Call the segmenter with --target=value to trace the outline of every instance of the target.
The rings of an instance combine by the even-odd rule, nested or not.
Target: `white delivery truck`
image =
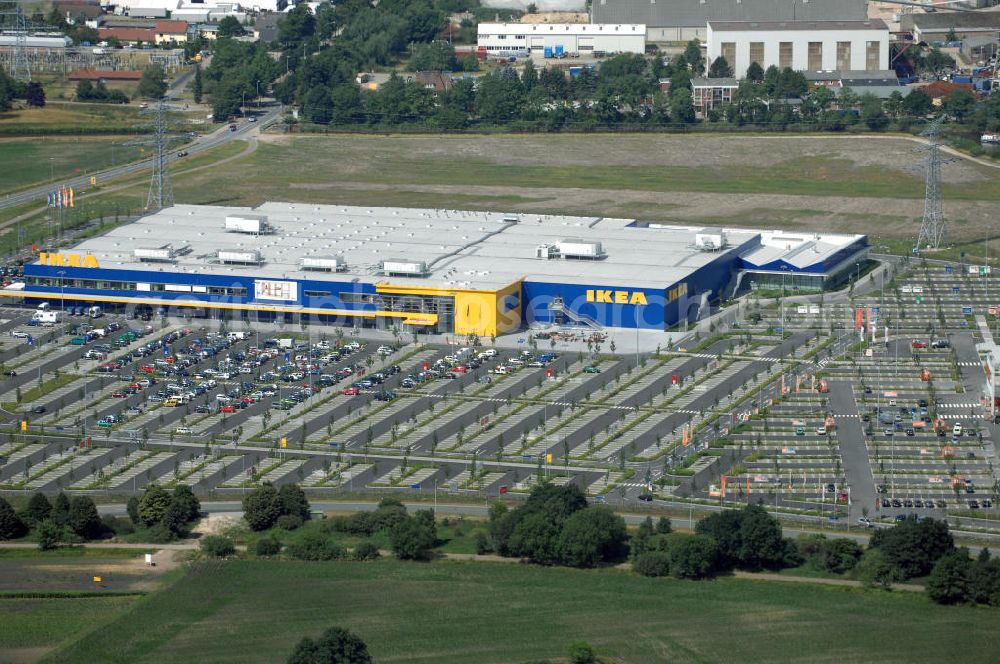
[[[38,310],[33,314],[32,319],[42,326],[52,326],[61,322],[61,312],[55,311]]]
[[[96,305],[88,308],[87,312],[90,318],[98,318],[103,316],[103,311],[101,307]]]

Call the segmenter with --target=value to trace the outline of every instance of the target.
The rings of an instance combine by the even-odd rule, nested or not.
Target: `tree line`
[[[141,497],[132,496],[127,503],[127,518],[108,515],[100,516],[92,497],[79,495],[70,498],[62,491],[51,500],[42,492],[33,493],[19,512],[5,499],[0,497],[0,540],[31,538],[44,551],[61,545],[116,537],[127,537],[141,542],[164,543],[188,535],[191,524],[199,517],[200,502],[187,485],[178,485],[170,492],[155,484],[149,484]]]
[[[496,67],[476,78],[459,78],[446,90],[429,90],[421,83],[393,77],[376,90],[362,89],[355,80],[357,73],[407,63],[409,71],[477,72],[481,65],[473,56],[457,59],[452,44],[440,39],[447,11],[477,9],[478,2],[431,0],[385,0],[373,6],[366,2],[322,3],[313,15],[303,6],[289,12],[281,24],[275,46],[282,49],[273,93],[283,104],[296,105],[305,121],[320,125],[373,130],[412,129],[431,131],[466,131],[498,126],[515,131],[661,130],[693,126],[817,129],[837,132],[861,123],[870,130],[907,129],[932,111],[931,99],[920,90],[883,99],[842,88],[837,96],[821,85],[811,91],[803,73],[752,63],[730,103],[697,119],[691,96],[691,79],[705,74],[714,77],[733,76],[732,67],[720,57],[706,67],[698,41],[692,40],[681,55],[669,60],[657,55],[621,54],[571,76],[558,67],[538,68],[529,60],[520,72],[509,66]],[[978,131],[1000,128],[1000,104],[995,95],[982,104],[968,91],[960,89],[946,98],[944,108],[956,121]],[[937,49],[903,54],[913,68],[933,74],[955,64]],[[232,112],[234,96],[228,95],[229,104],[216,110]]]

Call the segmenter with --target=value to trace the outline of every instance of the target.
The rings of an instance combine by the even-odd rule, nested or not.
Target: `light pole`
[[[66,273],[63,269],[57,272],[60,278],[61,307],[64,313],[65,311],[64,286],[64,277]]]
[[[259,107],[259,85],[260,81],[258,79],[255,83],[256,92],[255,101],[256,106]]]

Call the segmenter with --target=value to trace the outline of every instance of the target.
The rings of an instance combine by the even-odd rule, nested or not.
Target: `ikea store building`
[[[812,292],[842,282],[868,254],[867,236],[677,226],[627,219],[426,209],[358,207],[273,202],[254,208],[176,205],[59,252],[41,252],[24,269],[24,280],[4,288],[0,294],[30,302],[101,305],[107,310],[152,310],[173,315],[218,316],[256,320],[310,321],[373,328],[490,337],[537,324],[561,323],[593,327],[664,330],[707,314],[711,303],[750,289],[780,287]]]

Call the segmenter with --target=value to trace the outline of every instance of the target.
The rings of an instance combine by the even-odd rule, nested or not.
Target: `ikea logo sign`
[[[40,252],[38,256],[40,265],[45,265],[65,267],[74,267],[99,268],[98,262],[95,256],[88,254],[83,255],[77,254],[69,254]]]
[[[586,302],[616,304],[647,305],[647,300],[645,294],[640,291],[631,292],[622,290],[607,290],[599,289],[589,290],[586,291]]]

